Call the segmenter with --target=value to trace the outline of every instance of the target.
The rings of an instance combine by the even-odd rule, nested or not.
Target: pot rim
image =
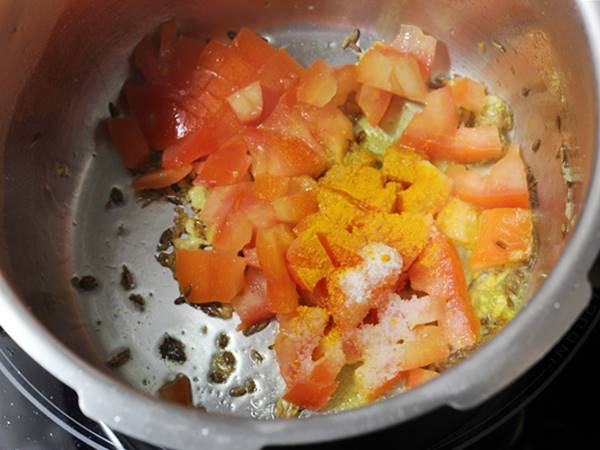
[[[458,409],[465,409],[479,404],[506,386],[542,358],[570,327],[592,298],[587,273],[600,247],[600,170],[598,154],[599,107],[598,86],[600,79],[600,4],[577,0],[575,6],[578,10],[587,39],[595,83],[594,97],[596,108],[594,146],[596,150],[590,185],[581,215],[560,259],[546,280],[527,305],[499,335],[484,345],[468,358],[425,386],[392,398],[357,409],[330,415],[316,416],[301,420],[282,419],[270,421],[213,413],[209,414],[170,404],[138,391],[86,362],[70,350],[55,337],[35,318],[0,274],[0,308],[2,325],[15,341],[43,367],[78,393],[81,408],[87,415],[131,436],[182,450],[197,445],[198,439],[217,448],[259,448],[265,444],[314,442],[346,437],[373,431],[420,416],[440,406],[449,405]]]

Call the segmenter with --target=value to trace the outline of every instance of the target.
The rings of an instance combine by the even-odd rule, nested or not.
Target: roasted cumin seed
[[[185,297],[181,296],[179,297],[178,297],[174,300],[174,304],[176,305],[180,305],[186,303],[186,301]]]
[[[146,304],[145,300],[143,296],[139,294],[131,294],[128,298],[133,304],[137,310],[141,311],[139,312],[144,312]]]
[[[110,195],[110,200],[114,206],[119,206],[123,204],[124,204],[125,200],[124,194],[123,193],[120,188],[119,188],[115,186],[111,188]]]
[[[118,107],[112,102],[109,102],[108,106],[109,112],[112,118],[116,118],[119,117],[120,113],[120,111]]]
[[[129,348],[125,348],[110,358],[106,363],[108,368],[114,369],[118,368],[122,366],[126,363],[131,360],[131,352]]]
[[[347,36],[342,44],[342,48],[345,49],[349,48],[359,53],[363,50],[359,47],[358,42],[360,38],[361,34],[360,30],[359,29],[355,29]]]
[[[502,53],[506,53],[506,49],[502,43],[495,39],[494,38],[491,42],[491,43],[494,48]]]
[[[263,362],[264,360],[264,358],[262,354],[255,349],[251,349],[250,356],[251,360],[257,364],[259,364]]]
[[[367,135],[365,131],[364,130],[360,130],[356,136],[355,141],[359,144],[363,142],[367,139]]]
[[[540,149],[541,143],[541,139],[537,138],[532,145],[531,149],[534,153],[538,151]]]
[[[185,351],[185,345],[179,340],[167,334],[164,337],[159,347],[159,351],[162,358],[178,364],[183,364],[187,359]]]
[[[558,115],[555,120],[556,122],[557,131],[562,132],[562,119],[560,115]]]
[[[120,281],[121,286],[126,290],[131,290],[135,288],[136,286],[135,280],[133,275],[126,265],[122,265],[122,269]]]
[[[232,352],[226,351],[220,351],[213,355],[211,362],[211,369],[208,375],[209,382],[220,384],[226,382],[230,375],[235,371],[236,365],[236,359]]]
[[[504,250],[508,249],[507,248],[507,244],[500,240],[496,240],[498,241],[495,241],[495,245],[496,245]]]
[[[174,270],[175,256],[175,252],[168,253],[166,252],[161,252],[154,257],[161,266]]]
[[[226,320],[231,318],[233,314],[233,309],[231,305],[224,304],[216,302],[197,305],[191,305],[202,311],[210,317],[214,317],[219,318]]]
[[[530,89],[526,87],[523,87],[521,91],[521,95],[524,97],[528,97],[529,93],[530,93]]]
[[[243,332],[244,336],[250,336],[259,332],[263,330],[269,325],[270,321],[271,320],[267,320],[248,326]]]
[[[236,37],[238,33],[237,31],[233,30],[229,30],[227,33],[227,35],[230,40],[234,40]]]
[[[77,276],[72,277],[71,282],[73,286],[82,291],[92,291],[98,287],[98,282],[96,278],[90,275],[86,275],[78,278]]]
[[[216,341],[217,347],[221,349],[225,349],[229,344],[230,340],[229,336],[226,333],[222,332],[217,337]]]
[[[252,393],[256,392],[257,388],[256,383],[253,379],[249,378],[244,382],[244,386],[246,390],[248,393]]]
[[[169,229],[164,230],[161,235],[159,239],[159,243],[157,246],[157,251],[164,251],[171,247],[172,245],[173,234],[173,230],[171,228],[167,228]]]
[[[247,391],[245,387],[241,386],[237,386],[232,388],[229,390],[229,395],[233,397],[239,397],[243,396],[247,394]]]

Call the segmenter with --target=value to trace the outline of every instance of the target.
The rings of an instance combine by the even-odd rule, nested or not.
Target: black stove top
[[[476,449],[537,450],[555,448],[572,448],[576,445],[583,445],[588,449],[597,439],[595,415],[585,406],[598,404],[600,391],[597,387],[597,376],[592,368],[600,345],[600,327],[595,326],[600,319],[600,289],[596,289],[592,301],[571,330],[544,359],[512,385],[476,409],[463,413],[445,407],[427,416],[427,420],[419,420],[377,433],[352,439],[352,445],[402,444],[406,449],[446,449],[463,448]],[[156,450],[156,448],[114,432],[105,426],[90,420],[78,410],[76,394],[41,368],[15,345],[9,337],[2,333],[0,339],[0,450],[62,450],[83,449]],[[320,448],[337,449],[348,448],[349,441],[340,441],[335,443],[295,447],[307,450]]]

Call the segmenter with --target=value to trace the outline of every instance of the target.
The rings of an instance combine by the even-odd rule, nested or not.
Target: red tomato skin
[[[208,186],[220,186],[234,184],[244,180],[247,174],[251,161],[245,141],[240,137],[234,137],[221,146],[216,152],[208,156],[208,157],[198,172],[194,183],[206,184]]]
[[[212,251],[176,249],[176,275],[181,291],[186,291],[191,285],[191,289],[186,299],[192,303],[205,303],[217,301],[224,303],[230,303],[242,289],[244,284],[244,273],[246,265],[244,258],[231,253]]]
[[[412,288],[438,298],[445,303],[445,314],[441,324],[448,340],[454,349],[460,349],[475,344],[479,331],[479,321],[472,307],[468,294],[463,267],[453,243],[439,231],[435,229],[430,243],[408,271]]]
[[[367,119],[371,125],[377,126],[383,117],[392,99],[392,94],[383,90],[366,85],[362,85],[359,90],[356,99],[357,102]]]
[[[150,150],[142,132],[137,124],[136,120],[132,118],[116,118],[114,119],[108,119],[107,124],[108,130],[112,140],[119,151],[125,166],[130,169],[136,169],[149,158]]]
[[[321,59],[317,59],[304,73],[299,83],[297,90],[297,97],[299,101],[310,104],[317,107],[324,107],[334,97],[337,91],[337,80],[333,70]]]
[[[266,278],[262,272],[255,268],[250,267],[246,270],[244,287],[237,297],[232,300],[232,304],[235,310],[240,317],[241,323],[237,328],[241,330],[245,329],[251,325],[267,320],[273,317],[273,313],[269,311],[267,300],[267,282]]]
[[[133,187],[138,190],[155,189],[165,188],[180,181],[188,175],[192,170],[192,165],[185,165],[175,169],[161,169],[141,175],[134,180],[132,184]]]

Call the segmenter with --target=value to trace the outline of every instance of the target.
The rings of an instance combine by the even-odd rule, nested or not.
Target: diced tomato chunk
[[[237,297],[232,300],[232,304],[236,312],[239,316],[241,320],[241,325],[237,328],[244,329],[251,325],[261,322],[273,317],[273,313],[269,310],[267,300],[267,279],[261,271],[251,267],[246,270],[244,287]]]
[[[191,163],[201,157],[214,152],[224,143],[230,138],[242,132],[244,128],[229,105],[224,103],[217,113],[204,122],[202,126],[185,138],[168,147],[163,154],[162,163],[164,168],[173,168],[185,164]]]
[[[203,50],[197,65],[209,71],[216,73],[231,51],[229,47],[218,41],[214,40],[210,40]]]
[[[292,88],[297,84],[304,70],[298,62],[283,49],[278,49],[276,53],[258,70],[258,79],[261,83],[261,85],[280,95]]]
[[[264,200],[262,200],[254,196],[252,192],[246,194],[242,200],[240,207],[240,210],[252,224],[254,228],[266,228],[274,226],[278,223],[272,204]]]
[[[413,389],[437,377],[439,373],[435,371],[421,368],[416,368],[408,371],[406,383],[406,389]]]
[[[109,133],[113,142],[116,146],[120,153],[125,166],[130,169],[135,169],[148,159],[150,152],[148,145],[135,119],[129,117],[127,118],[122,118],[108,119],[107,124]]]
[[[158,189],[167,187],[180,181],[188,175],[192,170],[192,165],[184,165],[176,169],[161,169],[146,173],[138,177],[133,181],[132,185],[136,190]]]
[[[266,173],[263,173],[256,175],[253,186],[255,195],[260,199],[270,201],[285,196],[288,192],[290,181],[290,177],[278,176]]]
[[[446,173],[455,180],[455,189],[458,196],[465,201],[484,208],[499,208],[506,207],[529,208],[529,193],[527,179],[527,169],[520,155],[518,147],[512,146],[504,157],[494,164],[489,172],[484,169],[473,169],[467,170],[463,167],[453,167]]]
[[[435,228],[430,243],[409,270],[410,283],[412,288],[438,298],[444,303],[445,313],[440,323],[451,346],[456,350],[473,345],[476,341],[479,330],[479,322],[469,299],[465,277],[464,270],[455,247],[450,240]]]
[[[257,80],[257,68],[245,60],[245,59],[238,49],[234,46],[231,46],[224,60],[217,71],[218,74],[238,88],[241,88]]]
[[[371,125],[377,126],[385,114],[393,95],[389,92],[363,84],[360,88],[356,97],[357,102],[367,119]]]
[[[249,123],[257,120],[261,117],[263,110],[263,104],[262,89],[259,82],[254,82],[235,92],[227,98],[228,103],[236,114],[241,123]]]
[[[417,61],[421,70],[422,75],[425,80],[429,78],[433,64],[437,42],[433,36],[425,35],[419,27],[412,25],[408,25],[402,24],[398,34],[391,44],[393,48],[397,49],[400,53],[413,56]]]
[[[246,193],[249,189],[249,183],[240,183],[235,185],[216,187],[212,188],[208,193],[204,207],[198,217],[210,226],[217,226],[225,221],[226,217],[238,209]]]
[[[249,267],[260,270],[260,265],[255,247],[247,247],[243,249],[243,254],[246,260],[248,267]]]
[[[337,81],[333,70],[322,59],[317,59],[304,73],[299,83],[297,90],[297,97],[299,101],[318,107],[324,107],[334,97],[337,91]]]
[[[326,252],[317,236],[300,236],[292,242],[287,253],[287,258],[291,275],[296,283],[303,289],[307,291],[312,292],[318,282],[325,278],[334,268]]]
[[[531,209],[511,208],[486,209],[480,214],[479,229],[475,247],[470,260],[471,270],[481,270],[505,265],[513,262],[526,261],[531,255],[533,243],[533,221]]]
[[[194,116],[184,109],[171,97],[166,89],[160,86],[140,85],[129,82],[125,86],[125,92],[131,113],[136,119],[150,146],[156,149],[163,149],[185,136],[199,124]]]
[[[192,407],[193,403],[191,383],[187,375],[179,374],[175,379],[167,383],[160,388],[158,392],[158,397],[163,400],[178,404],[183,406]]]
[[[415,101],[423,102],[427,94],[427,89],[418,64],[413,57],[400,54],[397,50],[388,48],[382,45],[376,45],[364,54],[358,64],[357,69],[357,80],[362,83],[372,86]]]
[[[451,89],[447,86],[430,92],[425,99],[425,108],[414,116],[400,138],[399,143],[428,152],[430,143],[441,136],[452,136],[456,131],[459,122],[458,113],[452,95]]]
[[[332,100],[332,103],[337,106],[341,106],[347,101],[350,94],[357,91],[359,87],[359,83],[357,81],[357,72],[355,64],[347,64],[334,69],[334,73],[337,83],[337,90],[335,95]]]
[[[440,136],[428,142],[424,149],[431,159],[451,161],[462,163],[470,163],[483,161],[497,158],[502,155],[503,148],[497,127],[492,125],[487,125],[472,128],[466,127],[460,127],[453,135],[448,135]]]
[[[177,38],[177,25],[175,20],[171,19],[163,23],[160,28],[160,34],[159,57],[164,58],[174,51]]]
[[[451,87],[453,98],[457,105],[475,113],[479,113],[485,105],[485,88],[482,84],[467,77],[462,77],[452,83]]]
[[[343,350],[341,333],[337,330],[332,330],[322,339],[315,351],[319,356],[315,359],[311,358],[312,370],[306,371],[306,375],[298,378],[295,384],[289,387],[284,396],[285,399],[299,406],[317,411],[325,407],[338,385],[336,378],[339,373],[345,364],[346,360],[345,355]]]
[[[260,36],[253,31],[245,27],[242,27],[234,39],[234,45],[238,50],[241,56],[256,69],[263,67],[268,61],[276,56],[277,50],[273,47]]]
[[[243,139],[238,136],[231,139],[221,146],[218,151],[208,156],[198,172],[194,184],[205,184],[209,186],[220,186],[234,184],[244,180],[250,166],[251,158],[248,153],[248,149]]]
[[[218,301],[225,303],[230,303],[242,289],[244,284],[244,273],[246,265],[244,258],[227,252],[197,250],[177,249],[175,258],[176,264],[176,276],[181,291],[185,292],[192,287],[186,298],[193,303],[205,303]]]
[[[253,234],[253,225],[243,212],[239,211],[235,211],[227,216],[223,222],[218,225],[211,243],[216,250],[237,254],[242,249],[251,241]]]
[[[256,237],[256,248],[258,257],[261,267],[267,278],[267,294],[269,310],[275,313],[280,314],[291,313],[298,307],[298,296],[295,285],[288,272],[286,258],[286,253],[294,237],[290,230],[281,224],[270,228],[262,229],[258,229]]]
[[[268,173],[272,175],[289,176],[310,175],[315,177],[324,171],[326,163],[323,157],[300,140],[287,138],[277,133],[263,129],[256,129],[245,133],[244,137],[252,156],[252,171],[255,176],[262,173]]]
[[[282,197],[274,200],[273,205],[277,219],[282,222],[294,225],[310,214],[317,212],[318,206],[315,192],[301,192],[299,193]]]

